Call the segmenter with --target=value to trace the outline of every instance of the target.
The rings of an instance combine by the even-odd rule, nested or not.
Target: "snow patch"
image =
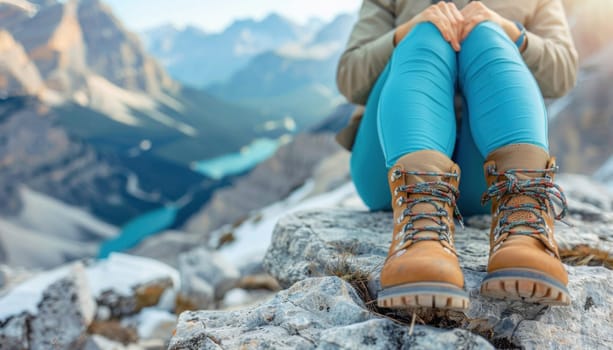
[[[85,268],[85,273],[91,294],[95,299],[103,292],[111,290],[118,294],[128,296],[133,294],[133,287],[164,278],[171,278],[175,289],[179,288],[180,282],[179,274],[177,270],[156,260],[116,253],[107,259],[99,261],[92,265]],[[39,274],[8,291],[6,295],[0,297],[0,322],[11,316],[26,312],[32,315],[36,315],[38,310],[38,304],[42,300],[43,292],[53,283],[69,275],[73,269],[78,268],[82,263],[76,263]]]
[[[69,238],[79,241],[84,241],[83,236],[85,231],[90,235],[103,239],[111,238],[117,235],[120,230],[116,227],[106,223],[88,213],[84,210],[61,202],[53,198],[32,190],[25,186],[20,186],[19,193],[23,206],[17,220],[25,227],[44,232],[51,236]],[[89,236],[87,240],[92,240]]]
[[[118,294],[128,296],[133,294],[133,287],[139,285],[156,280],[169,277],[173,280],[173,288],[178,289],[180,286],[180,278],[177,270],[159,261],[147,258],[118,253],[112,253],[108,259],[101,260],[92,266],[87,268],[87,274],[90,287],[93,295],[97,296],[108,290],[112,290]]]
[[[19,8],[28,13],[29,16],[31,17],[35,16],[38,11],[38,5],[37,5],[25,0],[0,0],[0,5],[4,4],[11,5],[12,5]]]
[[[140,339],[153,339],[157,338],[160,328],[164,328],[166,326],[172,329],[177,322],[177,316],[167,311],[154,308],[145,308],[137,316],[138,320],[137,324],[138,324],[137,332]]]
[[[348,183],[332,191],[309,198],[308,197],[314,187],[314,182],[310,180],[285,199],[262,209],[260,214],[239,226],[233,233],[236,242],[221,248],[219,252],[226,260],[236,263],[239,268],[255,262],[261,262],[270,244],[274,228],[279,219],[288,214],[299,211],[317,208],[331,208],[340,206],[346,199],[355,195],[355,188],[353,183]]]
[[[176,120],[162,113],[158,109],[158,102],[152,98],[142,93],[134,92],[123,89],[117,86],[100,76],[93,75],[88,77],[87,81],[91,95],[89,99],[91,107],[105,113],[112,119],[120,123],[132,126],[139,126],[144,122],[132,114],[132,110],[137,110],[153,120],[166,126],[175,129],[188,136],[193,137],[199,133],[194,127]],[[167,104],[177,110],[182,110],[178,105],[180,103],[168,97],[162,100],[163,103]]]

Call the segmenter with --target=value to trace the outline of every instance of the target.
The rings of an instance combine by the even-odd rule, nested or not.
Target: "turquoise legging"
[[[352,151],[351,174],[359,194],[370,210],[389,210],[391,199],[387,182],[387,171],[402,155],[421,150],[437,150],[447,155],[459,164],[462,172],[459,205],[461,212],[466,215],[485,213],[488,209],[481,206],[480,199],[486,188],[482,167],[485,157],[493,151],[503,146],[520,143],[534,144],[548,150],[546,109],[538,86],[516,47],[500,27],[490,22],[484,22],[475,27],[463,43],[461,51],[456,53],[432,23],[420,23],[396,47],[388,64],[371,91]],[[464,98],[462,120],[458,133],[454,108],[454,97],[457,90]]]

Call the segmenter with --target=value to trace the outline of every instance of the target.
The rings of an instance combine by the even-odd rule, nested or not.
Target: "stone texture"
[[[229,262],[219,254],[208,250],[204,248],[198,248],[187,253],[183,254],[179,257],[179,270],[182,282],[179,294],[182,299],[188,301],[193,306],[200,308],[209,308],[213,306],[217,300],[221,299],[225,293],[236,285],[240,277],[240,272]]]
[[[464,274],[466,287],[470,294],[471,306],[465,315],[446,316],[454,327],[462,327],[481,334],[490,334],[492,340],[529,348],[598,348],[599,344],[613,343],[613,295],[610,291],[610,282],[613,278],[613,271],[597,267],[567,267],[570,275],[569,289],[574,302],[569,308],[552,308],[520,303],[505,303],[482,298],[479,294],[479,285],[485,273],[489,248],[487,226],[488,220],[484,217],[466,221],[475,226],[457,230],[456,244]],[[333,274],[350,275],[356,273],[370,276],[369,284],[370,298],[375,298],[378,288],[378,272],[384,261],[391,236],[392,219],[389,213],[373,213],[344,210],[324,210],[298,213],[288,216],[278,222],[264,265],[285,287],[301,280]],[[568,245],[585,243],[598,247],[606,246],[610,241],[611,224],[593,218],[592,222],[574,221],[575,227],[558,226],[557,237]],[[440,319],[433,318],[429,321],[436,326]],[[409,315],[400,315],[406,319]]]
[[[165,291],[173,288],[173,280],[169,277],[156,279],[133,287],[133,292],[128,295],[123,294],[111,289],[103,291],[96,299],[97,303],[99,307],[105,309],[100,316],[105,316],[107,309],[110,313],[110,317],[119,318],[137,313],[144,308],[156,305],[160,300]]]
[[[366,309],[365,305],[351,285],[336,277],[323,277],[306,279],[279,293],[270,301],[258,306],[233,312],[211,311],[186,312],[181,315],[175,336],[171,340],[169,350],[196,349],[246,348],[255,349],[354,349],[358,348],[387,349],[392,345],[400,344],[397,340],[406,337],[406,344],[411,344],[442,348],[452,345],[470,344],[470,349],[490,349],[491,347],[484,339],[461,330],[447,332],[424,326],[416,327],[412,335],[408,335],[407,330],[387,319],[378,319]]]
[[[375,319],[334,329],[323,331],[317,349],[326,350],[347,350],[367,348],[372,349],[493,349],[492,345],[482,338],[465,330],[457,329],[444,330],[420,325],[415,326],[412,332],[409,327],[395,323],[387,319]]]
[[[38,307],[38,312],[29,325],[29,349],[38,350],[59,348],[60,349],[69,349],[82,346],[86,339],[86,331],[94,316],[95,310],[95,305],[87,287],[84,283],[85,279],[84,271],[82,270],[51,284],[43,294],[43,298]]]
[[[29,349],[29,343],[27,331],[28,316],[24,314],[18,315],[6,320],[4,324],[0,324],[0,350],[24,350]]]

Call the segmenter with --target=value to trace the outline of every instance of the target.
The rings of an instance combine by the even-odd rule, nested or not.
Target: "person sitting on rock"
[[[569,305],[568,274],[561,262],[554,236],[554,219],[561,219],[566,212],[566,201],[561,189],[553,182],[557,164],[548,149],[548,119],[543,97],[561,97],[575,85],[578,60],[560,0],[477,1],[461,0],[442,2],[419,0],[364,0],[346,49],[339,62],[337,77],[339,90],[353,103],[364,106],[363,118],[352,118],[352,124],[339,135],[339,141],[353,150],[349,168],[358,193],[370,210],[393,210],[394,226],[391,246],[380,276],[379,306],[393,308],[415,306],[462,310],[468,307],[468,297],[454,244],[454,217],[461,221],[459,208],[466,214],[480,214],[489,209],[481,204],[491,201],[492,220],[487,274],[481,285],[481,295],[508,300],[520,300],[551,305]],[[454,105],[462,105],[460,113],[456,113]]]

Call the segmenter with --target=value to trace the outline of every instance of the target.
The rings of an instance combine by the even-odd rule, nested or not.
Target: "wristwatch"
[[[525,27],[520,23],[521,22],[515,21],[515,25],[516,25],[520,32],[520,34],[518,38],[515,42],[516,46],[519,48],[521,48],[524,43],[526,39],[526,31]]]

